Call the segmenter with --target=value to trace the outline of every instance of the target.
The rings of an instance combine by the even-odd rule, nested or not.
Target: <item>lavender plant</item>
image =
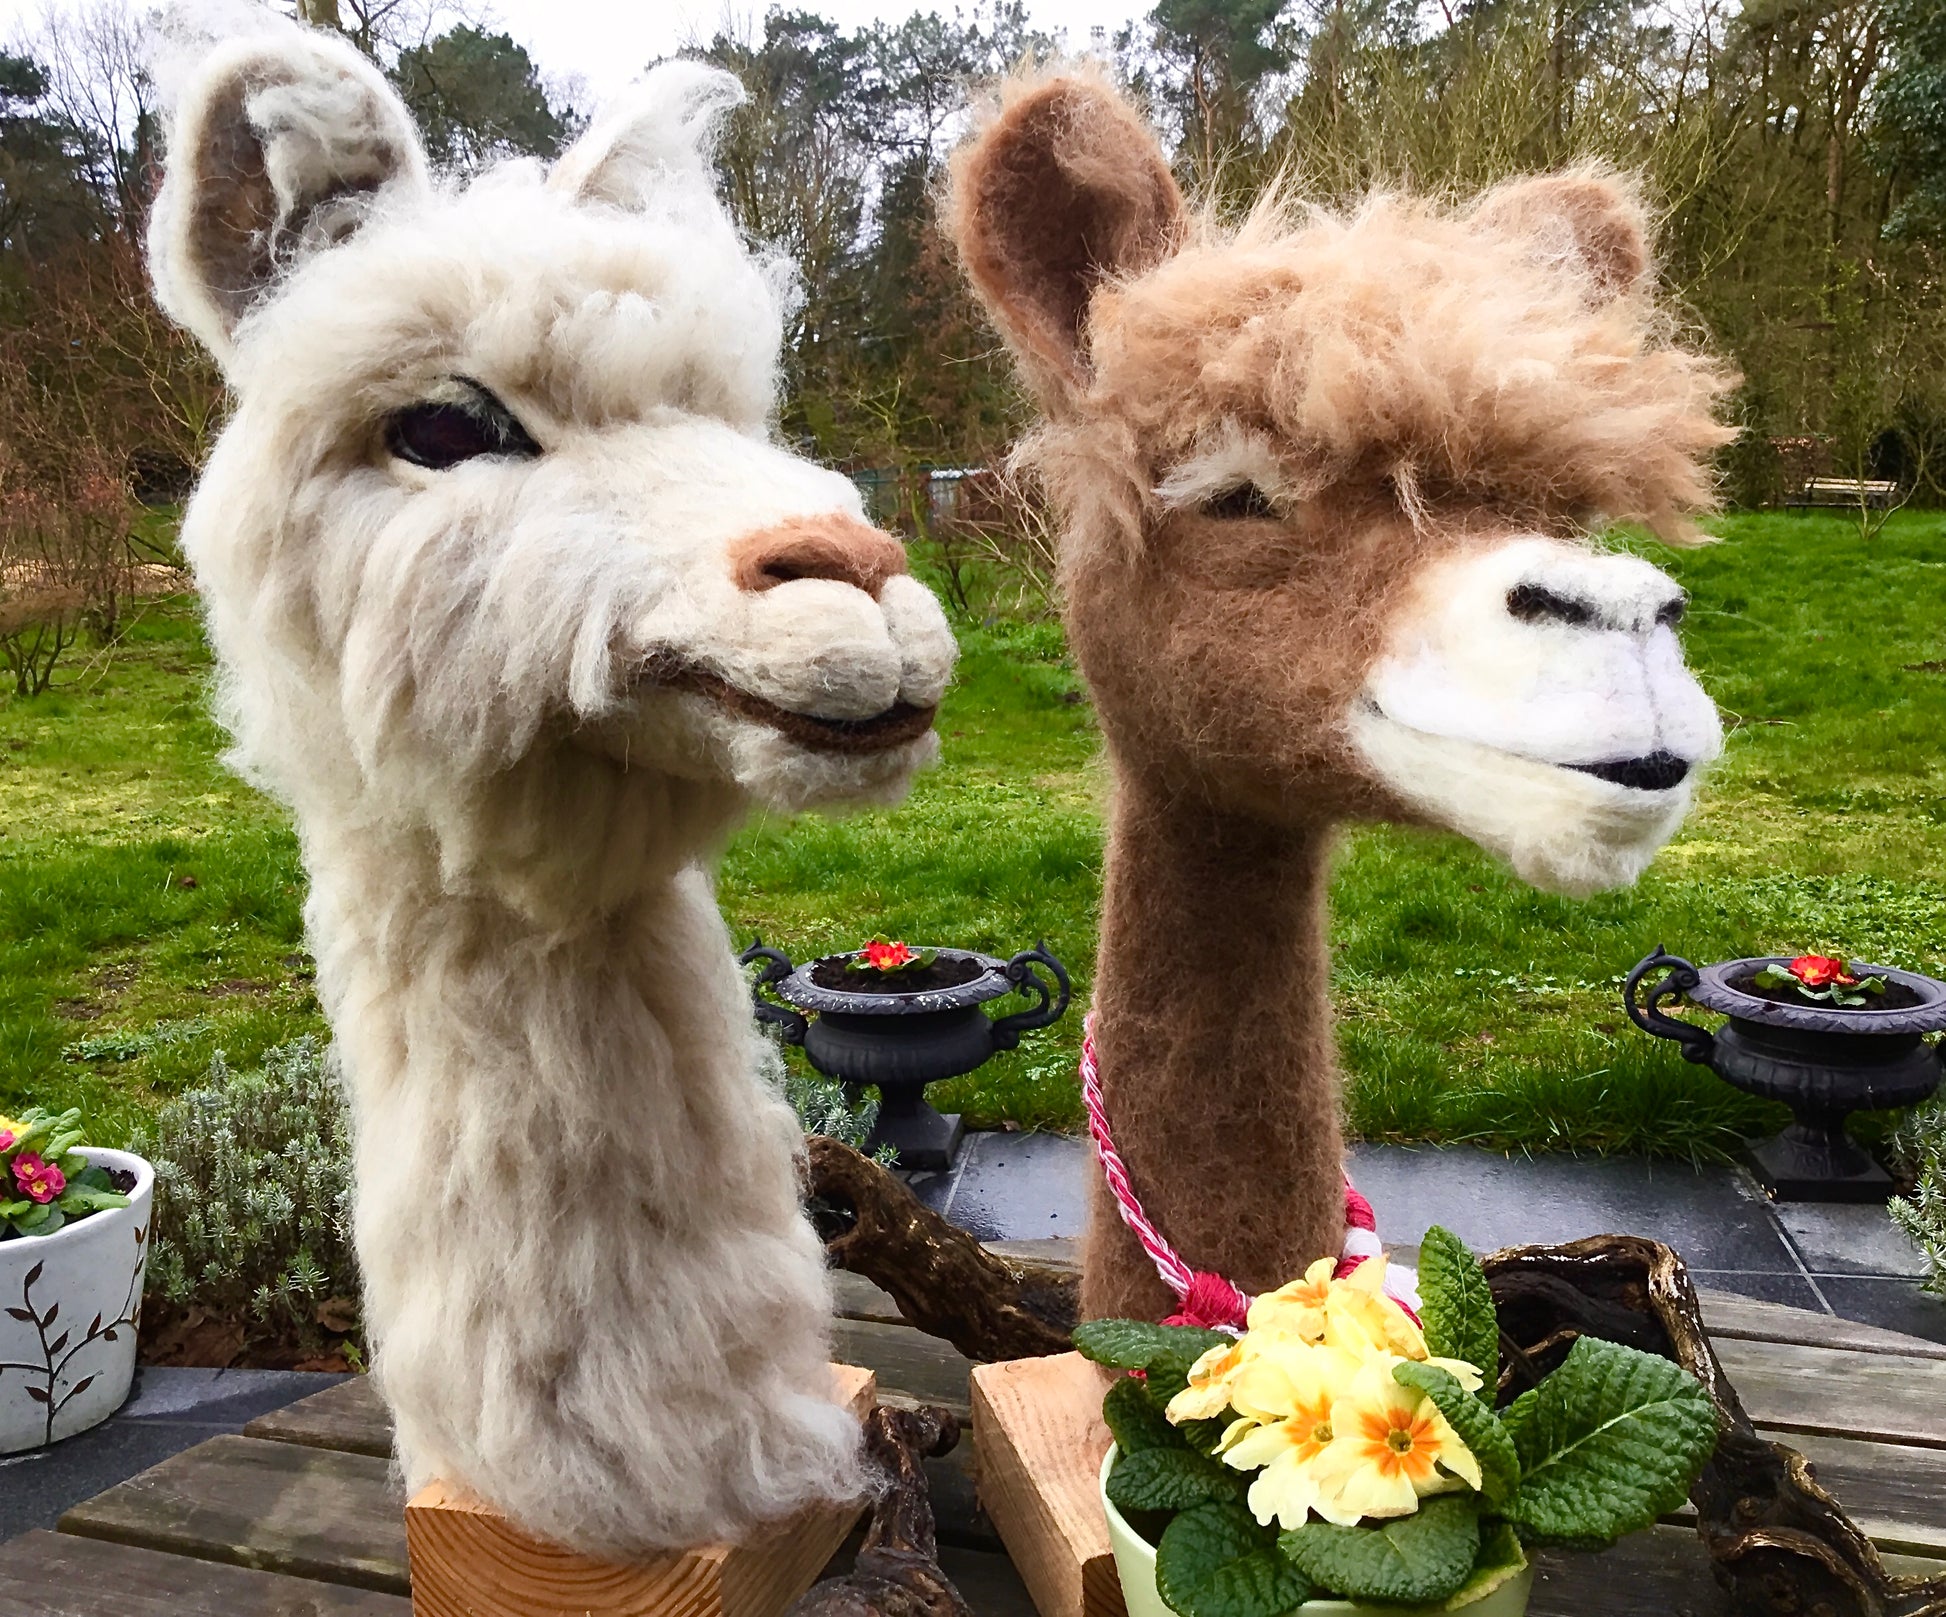
[[[310,1036],[267,1050],[258,1069],[234,1074],[219,1051],[203,1084],[166,1103],[135,1147],[151,1159],[156,1173],[156,1229],[147,1284],[155,1295],[220,1314],[283,1315],[308,1324],[328,1302],[339,1316],[360,1291],[350,1227],[350,1136],[343,1098],[329,1051]]]
[[[1937,1100],[1911,1114],[1894,1137],[1893,1153],[1916,1178],[1911,1197],[1893,1200],[1888,1208],[1894,1220],[1920,1248],[1932,1271],[1924,1289],[1946,1297],[1946,1101]]]

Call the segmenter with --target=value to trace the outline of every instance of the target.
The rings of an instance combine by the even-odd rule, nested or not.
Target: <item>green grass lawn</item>
[[[1725,518],[1722,545],[1690,553],[1653,552],[1693,594],[1687,634],[1693,664],[1723,709],[1731,740],[1689,825],[1636,890],[1580,905],[1531,893],[1458,839],[1379,826],[1348,835],[1335,883],[1335,980],[1353,1129],[1367,1138],[1466,1140],[1507,1148],[1717,1153],[1774,1116],[1629,1027],[1619,1012],[1618,978],[1657,942],[1696,958],[1806,947],[1946,971],[1946,765],[1946,516],[1905,513],[1869,548],[1837,520],[1804,515]],[[209,664],[187,600],[155,602],[112,660],[74,663],[49,696],[0,705],[0,1104],[83,1104],[101,1116],[103,1138],[121,1138],[155,1099],[202,1074],[216,1048],[245,1064],[268,1044],[320,1027],[298,920],[302,881],[293,835],[277,809],[224,773],[204,697]],[[739,940],[758,932],[800,958],[880,934],[1012,952],[1043,936],[1072,965],[1084,1004],[1099,886],[1101,776],[1090,714],[1050,625],[962,627],[962,669],[942,715],[943,760],[899,811],[751,825],[732,846],[721,898]],[[980,1121],[1075,1127],[1078,1016],[932,1096]]]

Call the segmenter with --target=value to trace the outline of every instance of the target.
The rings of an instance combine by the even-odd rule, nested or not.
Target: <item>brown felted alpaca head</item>
[[[1338,1243],[1338,1139],[1319,926],[1326,829],[1345,817],[1411,820],[1456,829],[1547,889],[1580,894],[1632,881],[1684,816],[1698,768],[1721,748],[1715,708],[1685,670],[1674,632],[1683,593],[1648,563],[1589,544],[1595,523],[1635,518],[1676,543],[1710,492],[1703,457],[1729,437],[1710,412],[1729,379],[1714,361],[1674,344],[1647,291],[1651,258],[1644,209],[1625,180],[1593,169],[1510,182],[1460,209],[1384,194],[1343,215],[1268,200],[1234,231],[1186,209],[1153,133],[1100,78],[1073,74],[1015,84],[956,160],[950,222],[971,278],[1047,414],[1028,448],[1063,518],[1062,575],[1070,638],[1093,693],[1117,777],[1096,1011],[1111,1117],[1143,1198],[1191,1263],[1261,1288]],[[1228,997],[1211,1021],[1168,999],[1169,959],[1228,937],[1228,953],[1281,959],[1261,1004]],[[1090,1280],[1092,1304],[1154,1302],[1151,1285]],[[1096,1234],[1141,1273],[1111,1223]],[[1195,1195],[1221,1200],[1221,1221],[1191,1211]]]

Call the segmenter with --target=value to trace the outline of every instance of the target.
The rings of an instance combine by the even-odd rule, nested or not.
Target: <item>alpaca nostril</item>
[[[1521,583],[1511,588],[1506,599],[1507,610],[1516,619],[1529,622],[1550,621],[1577,627],[1593,626],[1597,621],[1597,613],[1592,605],[1584,601],[1559,594],[1543,586],[1531,583]]]
[[[838,516],[797,519],[744,537],[730,545],[731,576],[739,589],[756,593],[806,579],[830,580],[854,586],[876,599],[888,579],[907,572],[905,552],[899,542],[886,533],[854,519]]]

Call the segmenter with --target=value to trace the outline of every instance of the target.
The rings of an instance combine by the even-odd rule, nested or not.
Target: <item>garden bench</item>
[[[1787,496],[1783,503],[1785,509],[1856,508],[1862,506],[1875,509],[1888,509],[1897,503],[1900,485],[1894,480],[1813,477],[1801,484],[1795,492]]]
[[[213,1438],[68,1511],[56,1532],[33,1531],[0,1547],[0,1574],[16,1617],[352,1617],[411,1617],[404,1503],[389,1470],[390,1420],[367,1380],[356,1377],[249,1423],[242,1435]],[[1703,1293],[1704,1314],[1725,1368],[1757,1425],[1800,1450],[1897,1571],[1946,1570],[1946,1347],[1891,1332],[1721,1293]],[[1555,1551],[1541,1554],[1531,1617],[1714,1617],[1726,1609],[1687,1511],[1599,1557]],[[902,1323],[890,1298],[863,1280],[840,1273],[836,1356],[876,1372],[883,1402],[937,1402],[967,1414],[969,1360]],[[944,1566],[979,1617],[1034,1617],[1031,1598],[979,1504],[971,1468],[972,1443],[965,1439],[950,1456],[927,1462]],[[1084,1617],[1077,1611],[1043,1611],[1039,1617]]]

